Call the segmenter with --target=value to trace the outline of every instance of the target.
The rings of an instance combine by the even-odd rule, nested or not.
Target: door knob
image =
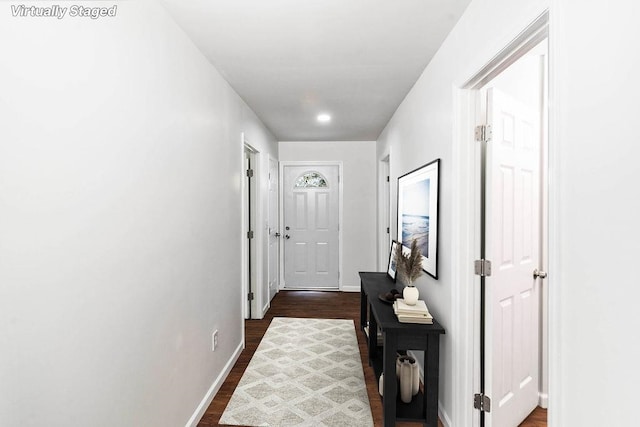
[[[286,234],[288,235],[285,235],[286,240],[287,239],[290,239],[290,235]]]
[[[541,270],[535,269],[533,273],[533,277],[534,279],[541,278],[539,279],[544,279],[547,277],[547,273]]]

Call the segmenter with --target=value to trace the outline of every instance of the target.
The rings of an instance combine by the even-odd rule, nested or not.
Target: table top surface
[[[402,285],[395,283],[386,273],[374,272],[360,272],[362,290],[366,295],[369,303],[379,327],[386,329],[411,329],[412,331],[433,334],[445,334],[444,328],[434,319],[433,324],[429,325],[412,323],[400,323],[397,318],[393,310],[392,304],[381,301],[377,296],[381,294],[385,294],[394,288],[401,292],[402,290]]]

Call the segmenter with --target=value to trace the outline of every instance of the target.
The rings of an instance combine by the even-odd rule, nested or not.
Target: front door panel
[[[339,285],[339,243],[338,239],[339,229],[339,193],[338,166],[316,165],[318,166],[284,166],[284,238],[285,252],[284,266],[285,272],[285,288],[322,289],[337,289]]]

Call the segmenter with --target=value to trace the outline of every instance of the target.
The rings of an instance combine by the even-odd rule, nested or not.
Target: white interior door
[[[288,289],[337,289],[339,285],[339,167],[335,165],[293,166],[287,165],[283,169],[284,221],[285,228],[282,232],[284,237],[284,287]]]
[[[269,196],[268,241],[268,273],[269,301],[274,297],[278,290],[279,264],[279,244],[280,240],[278,211],[279,211],[278,201],[279,187],[279,176],[278,161],[274,159],[269,159]]]
[[[486,415],[490,427],[516,427],[537,405],[539,397],[539,287],[532,273],[540,264],[540,142],[539,111],[528,108],[497,89],[488,89],[487,118],[493,135],[487,146],[487,185],[486,256],[492,263],[492,274],[487,279],[486,379],[485,392],[491,399],[491,411]]]

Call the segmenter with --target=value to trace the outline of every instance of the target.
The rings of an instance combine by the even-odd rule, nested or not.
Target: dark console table
[[[437,427],[438,417],[439,342],[439,337],[446,332],[435,319],[432,325],[399,323],[391,305],[380,300],[377,295],[386,293],[394,287],[401,291],[401,286],[393,282],[385,273],[369,272],[360,272],[361,284],[361,312],[360,327],[364,334],[367,324],[369,333],[367,337],[369,365],[373,367],[377,379],[384,372],[383,407],[385,427],[394,426],[396,421],[418,421],[429,427]],[[396,355],[399,350],[424,350],[424,392],[419,392],[408,405],[400,400],[396,375]],[[382,333],[382,346],[378,345],[377,332],[379,328]]]

